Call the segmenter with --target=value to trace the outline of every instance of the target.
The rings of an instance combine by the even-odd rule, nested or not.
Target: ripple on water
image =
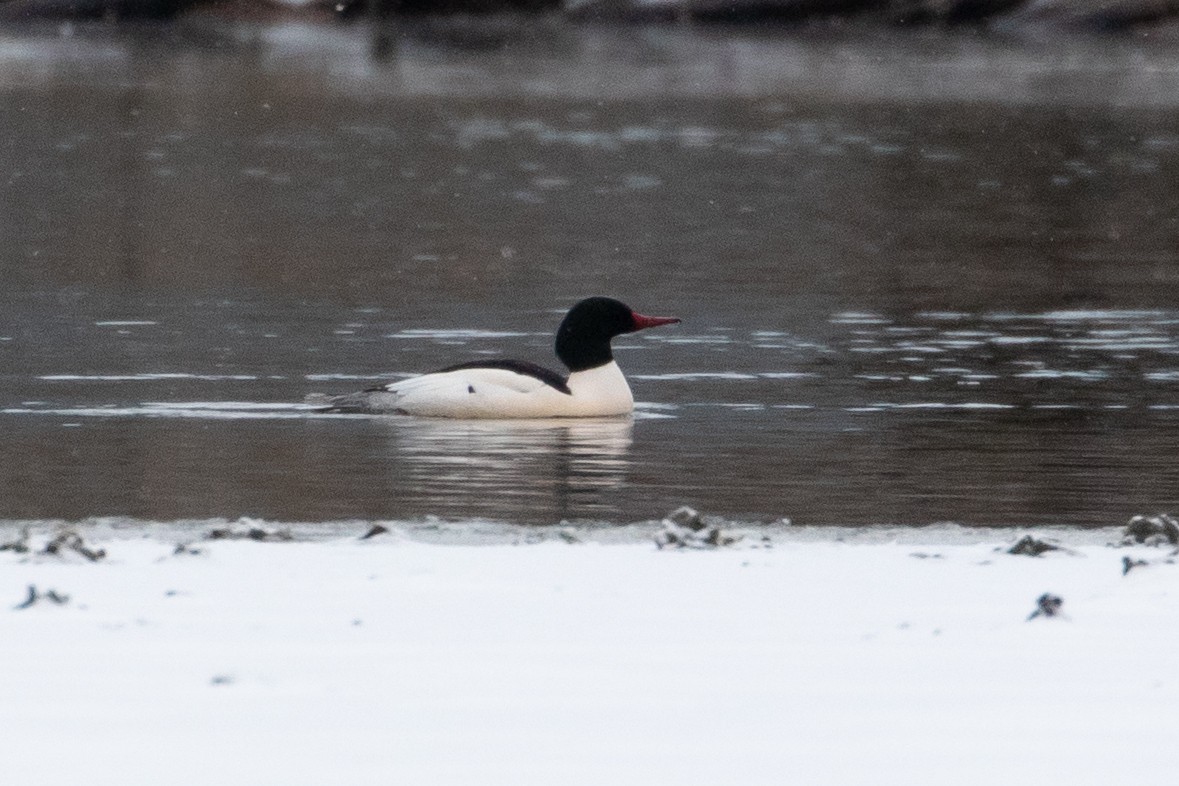
[[[15,407],[0,409],[0,413],[11,415],[40,415],[91,418],[151,417],[156,418],[200,418],[224,420],[293,419],[309,417],[339,417],[328,413],[317,413],[314,405],[282,403],[217,401],[213,402],[147,402],[132,406],[48,407]]]
[[[262,377],[252,374],[204,374],[180,372],[163,372],[159,373],[111,374],[57,374],[41,375],[36,378],[47,381],[98,382],[159,381],[192,380],[207,381],[256,381],[263,378],[270,379],[285,379],[285,376],[273,375]]]
[[[524,337],[532,335],[545,335],[545,334],[510,331],[503,331],[468,329],[405,329],[392,334],[386,334],[386,338],[409,340],[416,340],[431,339],[452,341],[457,340],[469,340]]]

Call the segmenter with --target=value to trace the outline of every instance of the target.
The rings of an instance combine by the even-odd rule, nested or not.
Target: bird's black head
[[[595,368],[613,361],[610,340],[615,336],[661,325],[680,322],[678,318],[650,317],[639,314],[621,302],[607,297],[591,297],[578,302],[567,314],[558,329],[555,348],[557,356],[573,372]]]

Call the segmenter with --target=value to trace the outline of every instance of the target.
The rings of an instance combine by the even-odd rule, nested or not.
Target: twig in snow
[[[42,600],[46,600],[58,605],[63,605],[69,601],[69,596],[61,594],[52,589],[42,593],[38,591],[34,585],[29,585],[27,598],[13,608],[16,610],[22,610],[30,607]]]
[[[1037,608],[1031,613],[1027,619],[1031,620],[1041,616],[1048,618],[1059,616],[1063,618],[1062,609],[1063,601],[1061,597],[1046,593],[1037,598]]]
[[[359,538],[361,540],[366,540],[381,534],[385,534],[389,532],[388,528],[379,524],[374,524],[368,531]]]
[[[1146,567],[1149,563],[1145,560],[1132,560],[1129,556],[1123,556],[1123,569],[1122,571],[1124,577],[1126,575],[1133,569],[1139,567]]]
[[[48,555],[61,555],[64,550],[72,551],[92,562],[97,562],[106,556],[105,550],[100,548],[92,548],[85,543],[81,536],[70,529],[59,534],[47,542],[41,553]]]

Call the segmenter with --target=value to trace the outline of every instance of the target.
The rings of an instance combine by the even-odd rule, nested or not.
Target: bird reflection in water
[[[399,475],[393,484],[427,509],[447,516],[482,517],[531,523],[551,523],[564,519],[600,519],[619,512],[615,497],[626,481],[634,421],[628,417],[519,420],[458,420],[396,417],[384,420],[396,459],[394,466]]]

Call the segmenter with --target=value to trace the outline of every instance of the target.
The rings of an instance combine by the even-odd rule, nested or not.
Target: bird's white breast
[[[629,384],[616,362],[611,362],[592,369],[572,373],[566,382],[573,396],[586,411],[578,414],[589,416],[628,414],[633,410],[634,400]]]

